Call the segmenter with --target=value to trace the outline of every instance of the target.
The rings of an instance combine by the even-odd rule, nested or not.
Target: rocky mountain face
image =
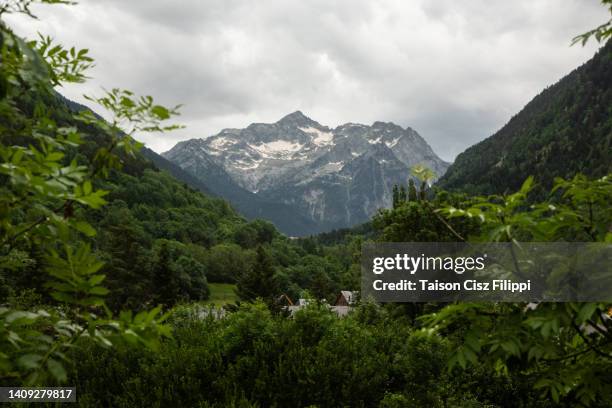
[[[303,231],[295,230],[289,231],[276,220],[266,216],[287,234],[300,235],[354,225],[366,221],[380,208],[390,206],[392,197],[391,191],[394,184],[406,184],[411,166],[419,164],[429,167],[439,176],[443,175],[449,165],[438,157],[420,135],[411,128],[405,129],[392,123],[376,122],[370,126],[349,123],[333,129],[322,125],[297,111],[272,124],[255,123],[244,129],[226,129],[208,139],[193,139],[179,143],[162,156],[206,183],[221,184],[212,190],[232,201],[227,191],[238,189],[249,193],[262,203],[289,206],[294,210],[292,216],[312,224]]]

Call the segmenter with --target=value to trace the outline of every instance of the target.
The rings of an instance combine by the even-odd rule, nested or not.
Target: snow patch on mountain
[[[316,128],[312,127],[299,127],[300,130],[304,132],[309,134],[314,135],[313,143],[318,146],[330,145],[333,141],[334,136],[332,132],[326,131],[322,131]]]
[[[291,142],[283,140],[277,140],[275,141],[256,145],[248,144],[249,147],[255,150],[259,153],[264,157],[271,158],[284,158],[282,157],[288,158],[294,153],[300,151],[304,146],[296,142]]]
[[[389,148],[392,148],[397,145],[397,144],[401,138],[401,136],[394,139],[393,140],[386,143]]]
[[[248,160],[244,160],[240,159],[233,161],[234,165],[242,170],[252,170],[257,168],[261,164],[263,160],[254,160],[252,159]]]
[[[218,137],[214,139],[213,139],[209,145],[212,149],[216,149],[217,150],[221,149],[226,148],[235,144],[237,141],[233,139],[229,139],[225,137]]]

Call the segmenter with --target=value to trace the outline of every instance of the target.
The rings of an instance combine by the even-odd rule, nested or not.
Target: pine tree
[[[427,182],[426,181],[422,181],[419,193],[419,199],[422,201],[426,201]]]
[[[409,179],[408,196],[408,200],[412,202],[413,202],[417,201],[418,197],[417,196],[417,192],[415,184],[413,179]]]
[[[399,198],[399,203],[402,203],[406,201],[407,200],[407,196],[405,187],[403,185],[400,187]]]
[[[279,293],[275,278],[275,270],[273,265],[273,261],[270,255],[262,246],[258,246],[256,259],[254,265],[250,269],[246,271],[238,281],[236,291],[238,295],[242,300],[251,301],[261,297],[269,306],[273,305],[275,296]]]
[[[330,280],[325,271],[321,269],[317,269],[313,277],[312,284],[312,290],[313,294],[317,300],[324,300],[330,293]]]
[[[179,283],[171,266],[170,251],[167,242],[163,242],[159,249],[156,261],[153,267],[153,279],[155,298],[157,302],[166,306],[172,306],[177,300],[180,293]]]
[[[399,203],[399,192],[398,185],[394,185],[393,187],[393,191],[392,204],[393,208],[397,208]]]

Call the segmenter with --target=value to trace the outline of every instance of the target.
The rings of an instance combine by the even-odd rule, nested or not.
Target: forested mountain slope
[[[140,309],[151,303],[169,304],[182,300],[204,299],[208,296],[206,263],[204,257],[198,255],[214,245],[231,242],[248,223],[224,200],[205,195],[159,169],[139,152],[132,156],[122,152],[117,154],[122,163],[121,167],[113,170],[94,187],[104,188],[108,193],[104,198],[108,204],[97,210],[75,206],[65,209],[64,217],[72,217],[73,212],[85,218],[98,233],[85,239],[104,263],[102,271],[106,276],[105,282],[111,291],[107,299],[110,308],[126,307]],[[24,94],[19,103],[20,110],[27,115],[39,115],[43,112],[60,126],[72,126],[81,130],[86,137],[83,144],[68,151],[63,160],[66,166],[74,159],[80,161],[95,161],[96,152],[101,148],[113,149],[108,135],[75,119],[75,113],[88,108],[68,100],[59,94],[32,93]],[[28,259],[15,274],[0,270],[0,302],[22,294],[26,290],[44,298],[48,292],[44,285],[41,269],[44,264],[44,255],[34,248],[30,248],[21,255]],[[27,145],[31,139],[14,137],[7,132],[5,142],[15,145]],[[10,121],[2,124],[8,126]]]
[[[612,41],[608,43],[589,61],[566,76],[554,85],[544,90],[530,102],[501,129],[489,138],[469,148],[458,157],[438,183],[441,188],[477,193],[499,193],[516,190],[528,175],[537,175],[538,182],[544,187],[550,186],[554,177],[570,177],[579,172],[593,176],[602,176],[612,171]]]
[[[142,153],[157,166],[169,172],[176,178],[203,192],[228,200],[237,211],[248,219],[265,219],[270,221],[281,231],[290,236],[313,234],[320,231],[321,227],[308,218],[297,213],[297,209],[290,205],[265,199],[239,186],[223,168],[214,162],[203,157],[198,158],[190,168],[190,172],[151,150],[144,147]]]

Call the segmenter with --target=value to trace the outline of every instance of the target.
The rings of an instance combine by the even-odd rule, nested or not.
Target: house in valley
[[[353,308],[357,301],[358,292],[342,290],[338,295],[333,305],[329,305],[325,300],[321,300],[321,304],[328,308],[340,317],[346,316]],[[295,305],[287,295],[281,295],[279,298],[279,304],[282,304],[284,309],[290,312],[291,315],[303,308],[312,303],[314,299],[307,299],[303,298],[299,299]]]
[[[352,306],[356,303],[356,299],[358,292],[352,291],[342,290],[337,297],[335,302],[335,306]]]

